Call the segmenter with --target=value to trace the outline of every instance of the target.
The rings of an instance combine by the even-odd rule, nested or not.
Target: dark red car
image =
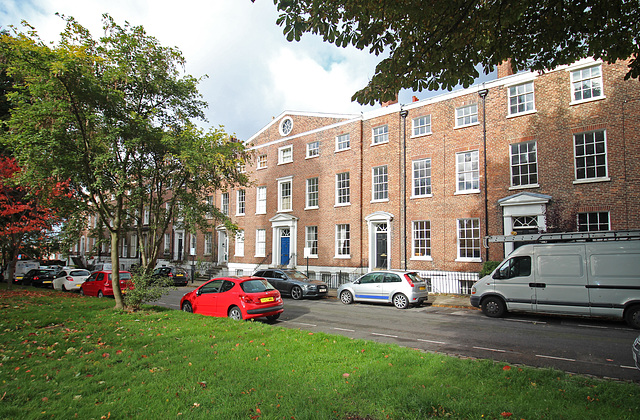
[[[112,271],[96,271],[91,274],[89,278],[81,285],[80,292],[81,295],[96,296],[100,298],[106,296],[113,296],[112,277]],[[134,286],[131,280],[131,273],[127,271],[119,271],[120,287],[123,294],[128,290],[132,290]]]
[[[213,279],[194,290],[184,295],[181,300],[180,306],[183,311],[219,317],[227,317],[238,320],[265,317],[271,322],[277,320],[283,311],[283,302],[279,291],[274,288],[266,279],[255,277],[224,277]]]

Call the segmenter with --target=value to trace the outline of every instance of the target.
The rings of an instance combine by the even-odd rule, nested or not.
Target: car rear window
[[[119,273],[119,279],[122,280],[130,280],[131,278],[131,273],[127,273],[129,272],[125,273]],[[112,276],[110,273],[109,275],[109,280],[113,279],[112,278]]]
[[[275,289],[269,282],[263,279],[255,279],[253,280],[248,280],[240,284],[243,291],[247,293],[257,293]]]
[[[70,275],[75,276],[89,276],[90,274],[91,273],[87,270],[74,270],[70,272]]]
[[[410,278],[412,282],[417,283],[422,283],[426,281],[420,277],[417,273],[413,272],[409,273],[406,273],[406,275]]]

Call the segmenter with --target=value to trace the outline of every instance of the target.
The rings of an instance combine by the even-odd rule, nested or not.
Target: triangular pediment
[[[521,192],[498,200],[498,202],[502,207],[509,206],[518,206],[532,204],[546,204],[553,198],[549,195],[527,192]]]
[[[278,213],[273,217],[268,220],[273,223],[277,223],[290,222],[299,220],[299,218],[291,214],[283,213]]]

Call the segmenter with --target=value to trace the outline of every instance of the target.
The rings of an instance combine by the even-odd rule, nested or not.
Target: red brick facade
[[[626,62],[609,65],[589,60],[542,74],[506,74],[493,82],[406,105],[393,104],[357,117],[285,112],[249,140],[257,157],[248,169],[256,183],[246,191],[246,213],[233,219],[244,230],[244,256],[234,256],[234,240],[229,241],[229,267],[252,273],[257,264],[305,267],[306,227],[317,226],[317,253],[309,259],[310,271],[347,271],[366,270],[382,266],[426,270],[479,271],[488,253],[477,238],[486,234],[485,196],[489,235],[507,234],[514,230],[578,230],[578,213],[588,213],[587,220],[600,217],[610,229],[640,229],[640,141],[640,86],[637,81],[624,81]],[[430,164],[430,193],[416,198],[413,189],[413,162],[426,159]],[[429,256],[422,255],[413,248],[414,221],[428,221]],[[527,148],[535,147],[524,172],[529,178],[512,183],[514,156],[529,155]],[[348,206],[337,203],[337,174],[349,172],[350,198]],[[348,255],[338,255],[337,225],[349,225],[350,243]],[[318,178],[318,207],[310,209],[305,205],[307,180],[311,178]],[[459,191],[456,158],[471,160],[467,173],[469,191]],[[279,181],[291,184],[291,210],[279,211]],[[256,214],[256,190],[260,186],[267,188],[266,214]],[[256,257],[256,229],[266,230],[266,257]],[[425,134],[413,135],[415,118],[430,116],[430,130]],[[279,149],[288,146],[294,147],[292,163],[278,164]],[[456,110],[470,105],[467,124],[457,128]],[[349,133],[350,148],[336,151],[336,137]],[[488,251],[490,260],[503,259],[503,245],[496,244]],[[463,241],[459,219],[469,219],[470,242]],[[386,126],[387,138],[374,145],[373,129]],[[282,231],[288,239],[290,260],[282,259]],[[279,125],[288,117],[293,123],[291,133],[283,136]],[[318,141],[319,156],[307,157],[307,144]],[[379,181],[380,197],[373,197],[374,167]],[[267,155],[266,168],[256,169],[258,155]],[[485,120],[480,91],[487,88]],[[231,213],[235,215],[236,195],[231,192]],[[587,145],[576,153],[576,143],[584,139]],[[486,132],[486,192],[484,164],[485,128]],[[587,75],[586,85],[577,80],[583,72]],[[533,86],[533,98],[525,92]],[[577,101],[574,85],[580,87]],[[582,167],[587,175],[577,174]],[[400,111],[407,111],[405,121]]]

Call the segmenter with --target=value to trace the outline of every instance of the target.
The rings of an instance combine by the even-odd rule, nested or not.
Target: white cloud
[[[372,75],[379,58],[353,48],[340,48],[324,43],[316,36],[306,34],[300,42],[287,43],[280,27],[275,24],[278,13],[271,0],[195,0],[3,0],[0,4],[0,21],[5,29],[10,23],[18,27],[23,19],[35,27],[43,40],[59,41],[59,34],[64,28],[64,21],[54,13],[72,16],[82,25],[88,28],[96,39],[102,34],[102,14],[109,13],[122,26],[126,21],[135,26],[142,25],[148,34],[157,38],[165,46],[177,47],[187,59],[186,72],[196,77],[207,75],[198,88],[209,105],[206,113],[209,126],[224,125],[227,132],[237,134],[240,139],[247,139],[269,123],[273,117],[286,110],[317,112],[354,113],[370,109],[351,102],[350,98],[359,89],[365,86]],[[408,94],[401,94],[401,101]]]

